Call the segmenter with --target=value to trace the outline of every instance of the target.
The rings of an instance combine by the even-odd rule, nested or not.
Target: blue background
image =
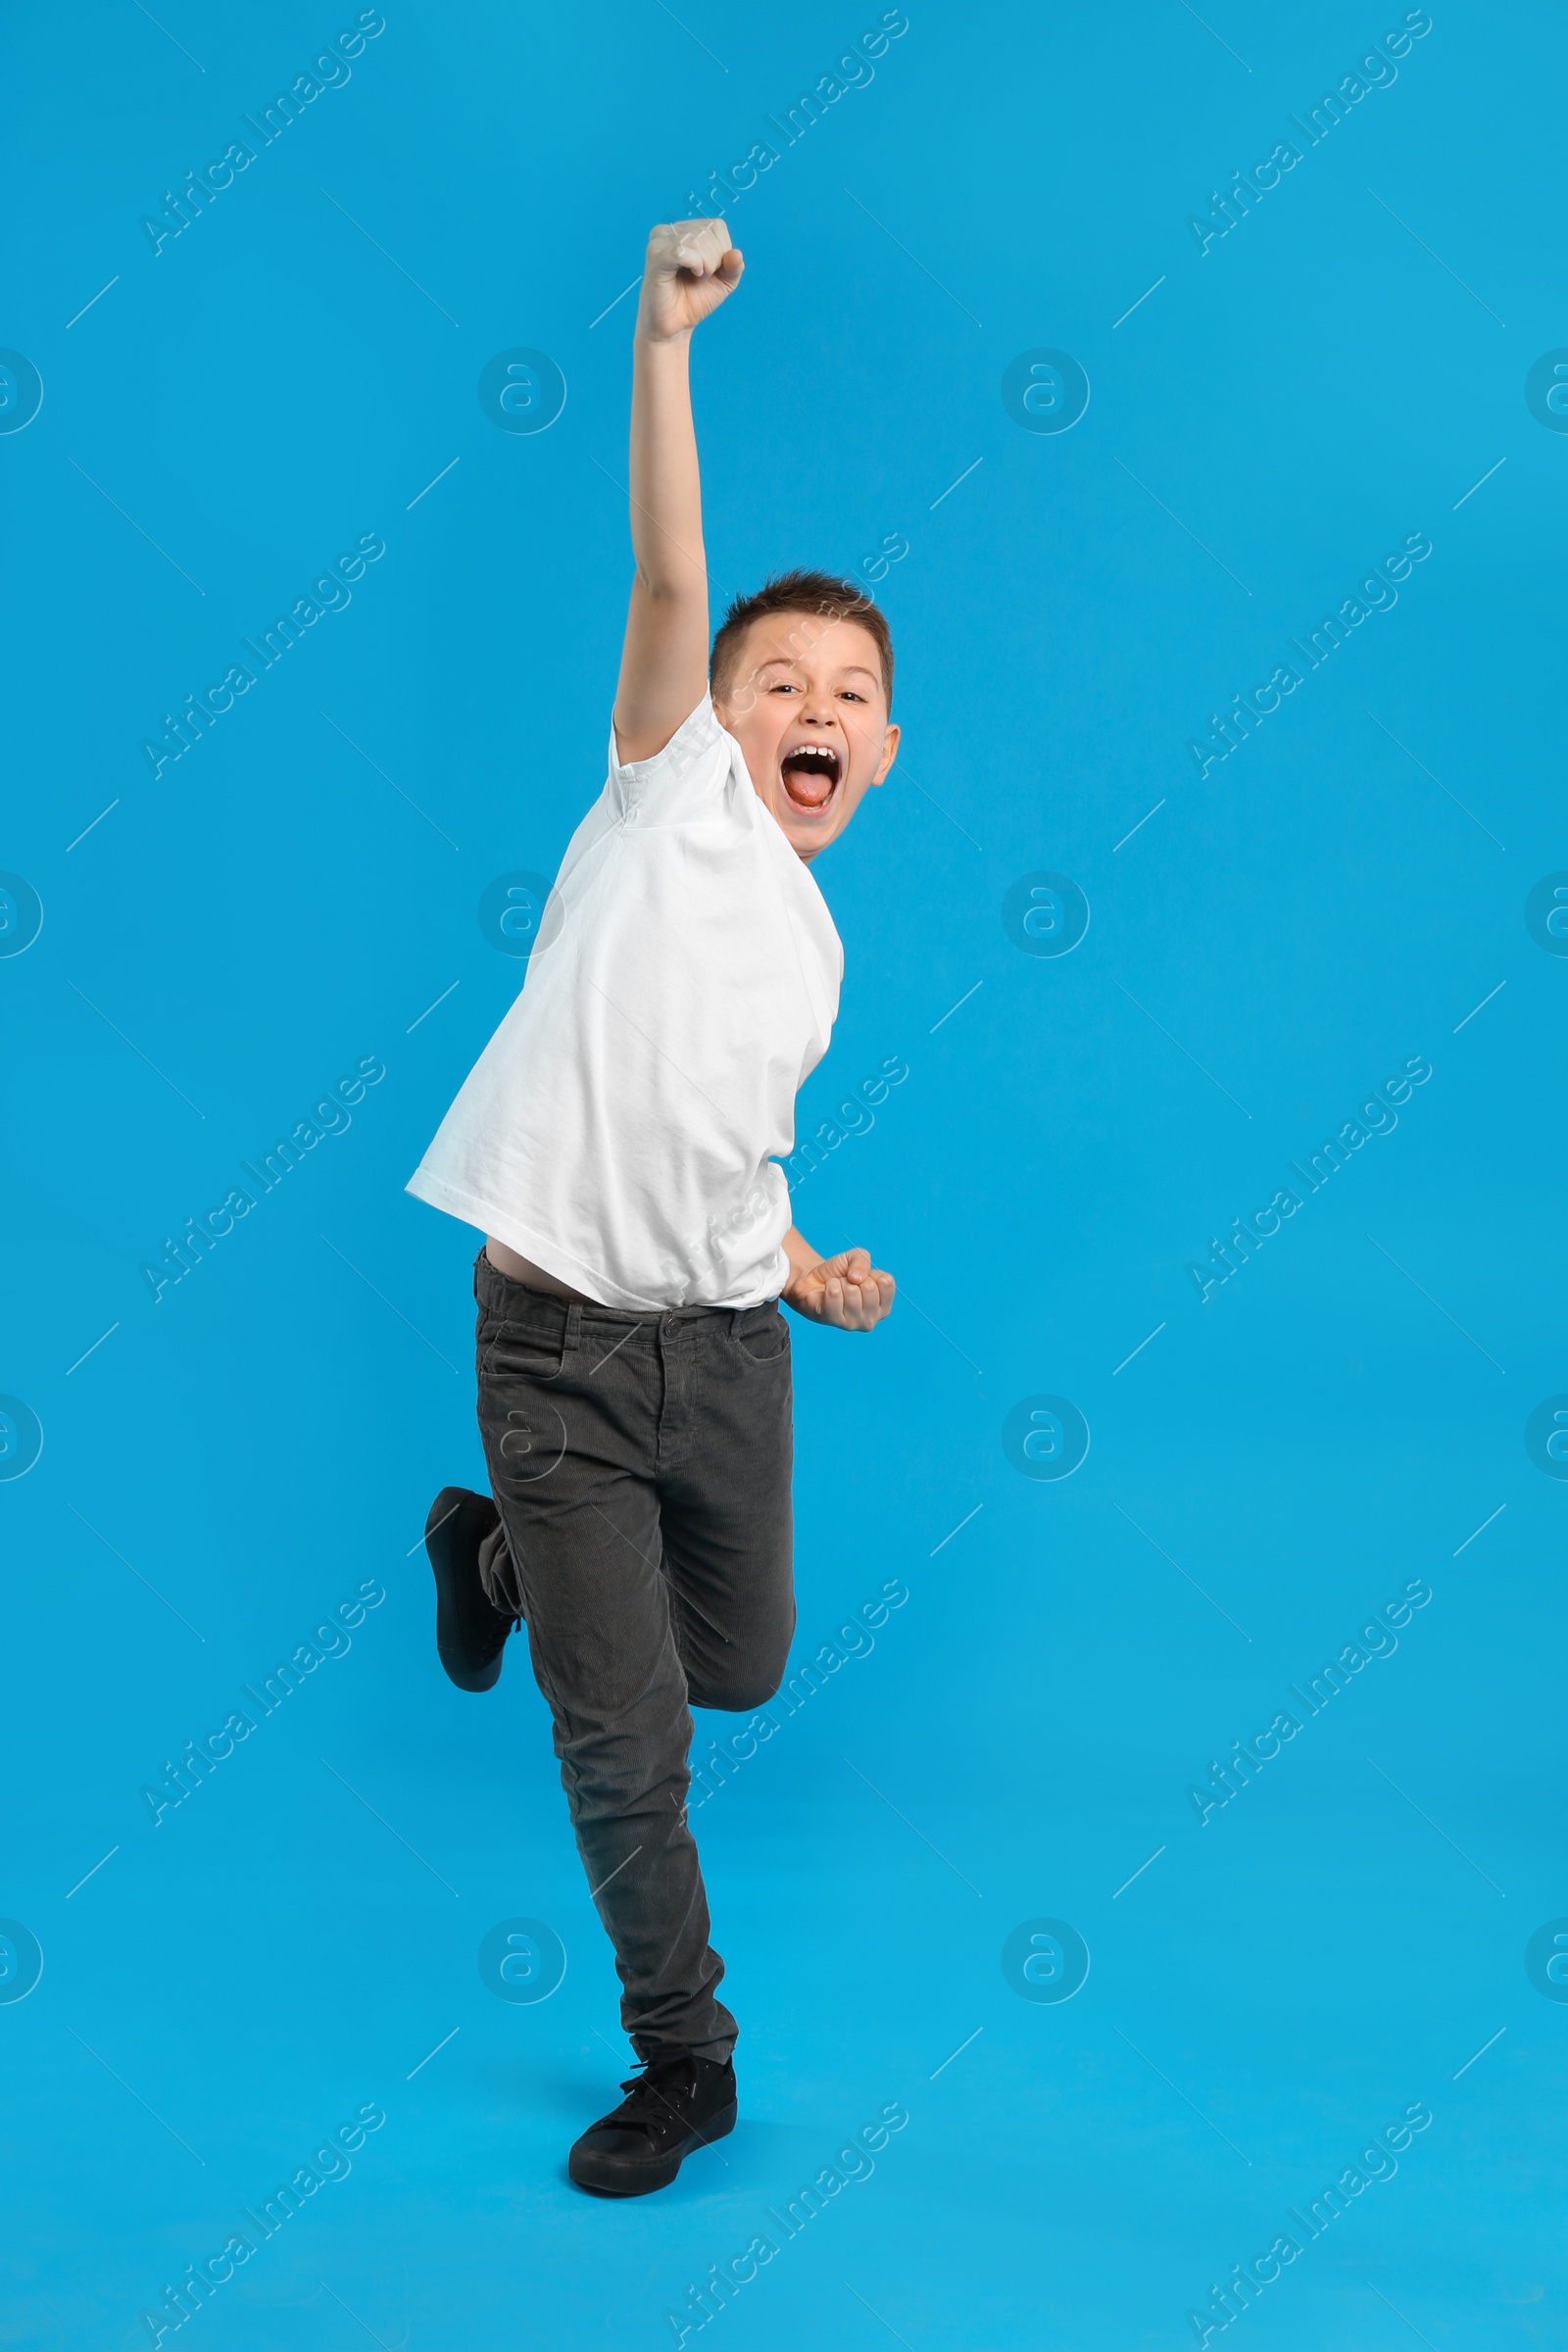
[[[106,3],[11,21],[5,342],[42,374],[42,411],[1,445],[10,754],[0,860],[42,900],[42,933],[1,967],[8,1256],[0,1386],[40,1419],[42,1456],[1,1493],[7,1821],[0,1908],[42,1945],[42,1981],[0,2010],[7,2342],[131,2348],[159,2298],[368,2101],[387,2122],[189,2325],[210,2347],[672,2344],[671,2312],[891,2100],[909,2123],[709,2325],[731,2346],[1162,2348],[1411,2102],[1432,2125],[1235,2323],[1275,2348],[1563,2344],[1564,2008],[1526,1975],[1526,1941],[1568,1907],[1560,1820],[1564,1489],[1526,1453],[1527,1416],[1568,1384],[1561,1340],[1564,962],[1525,927],[1529,890],[1568,863],[1559,717],[1565,439],[1530,413],[1525,374],[1568,336],[1560,284],[1560,11],[1446,4],[1398,67],[1205,253],[1186,225],[1403,15],[1333,1],[1293,25],[1234,0],[1085,10],[930,6],[793,145],[769,127],[879,16],[617,1],[588,16],[399,1],[351,70],[156,256],[139,222],[320,52],[329,13]],[[800,1189],[798,1219],[823,1250],[864,1241],[905,1287],[871,1341],[797,1326],[799,1661],[894,1577],[909,1598],[696,1819],[740,2042],[741,2125],[662,2197],[612,2206],[569,2189],[564,2153],[626,2070],[611,1956],[585,1894],[539,1698],[519,1653],[483,1703],[441,1676],[418,1535],[434,1489],[482,1476],[471,1413],[471,1235],[401,1189],[522,975],[476,920],[495,876],[553,869],[600,781],[629,567],[623,495],[631,298],[646,230],[764,139],[779,157],[728,211],[748,275],[694,358],[711,570],[724,594],[793,562],[868,570],[893,626],[906,758],[817,872],[848,952],[842,1021],[801,1107],[813,1124],[889,1055],[910,1074]],[[1204,1304],[1186,1270],[1412,1055],[1433,1067],[1398,1116]],[[366,532],[386,543],[352,594],[156,781],[139,747]],[[387,1598],[304,1687],[155,1829],[139,1792],[367,1579]],[[1414,1577],[1434,1595],[1398,1641],[1203,1825],[1186,1793]],[[366,1056],[386,1066],[352,1116],[155,1304],[139,1269]],[[1413,532],[1433,543],[1402,588],[1202,781],[1186,746]],[[475,1965],[487,1930],[521,1914],[550,1924],[569,1964],[546,2002],[496,1999]],[[518,346],[554,359],[568,398],[548,432],[499,431],[475,393],[486,361]],[[1002,404],[1004,370],[1042,346],[1076,358],[1092,398],[1070,432],[1024,431]],[[1023,1478],[1001,1446],[1008,1410],[1039,1393],[1070,1399],[1092,1439],[1070,1479]],[[1093,917],[1069,956],[1021,954],[1000,913],[1017,878],[1070,876]],[[1023,1999],[1002,1947],[1038,1917],[1068,1922],[1093,1962],[1072,2000]]]

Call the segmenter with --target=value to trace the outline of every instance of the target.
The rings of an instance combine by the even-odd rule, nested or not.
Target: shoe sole
[[[574,2184],[608,2196],[633,2196],[653,2192],[673,2182],[686,2156],[734,2131],[739,2107],[734,2103],[717,2114],[700,2132],[693,2132],[683,2146],[645,2166],[626,2167],[608,2159],[596,2160],[593,2152],[573,2147],[568,2162],[568,2174]]]
[[[463,1657],[457,1592],[457,1572],[452,1553],[462,1510],[468,1497],[466,1490],[443,1489],[430,1506],[423,1542],[434,1577],[437,1594],[436,1642],[443,1669],[454,1686],[467,1692],[482,1692],[493,1688],[501,1676],[504,1648],[488,1666],[475,1670],[452,1662]]]

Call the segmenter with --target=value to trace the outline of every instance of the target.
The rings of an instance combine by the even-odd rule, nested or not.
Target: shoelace
[[[688,2121],[668,2093],[695,2090],[696,2073],[688,2060],[649,2061],[641,2073],[623,2082],[621,2087],[628,2095],[612,2120],[618,2126],[667,2133],[674,2127],[685,2127]]]

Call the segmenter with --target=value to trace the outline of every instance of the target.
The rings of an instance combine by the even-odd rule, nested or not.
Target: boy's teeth
[[[809,743],[796,746],[782,758],[781,766],[787,792],[797,807],[815,813],[825,808],[836,787],[841,771],[840,758],[833,746]]]

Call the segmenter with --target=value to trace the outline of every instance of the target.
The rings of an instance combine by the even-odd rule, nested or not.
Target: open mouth
[[[838,751],[828,744],[808,744],[797,746],[786,754],[780,764],[785,792],[791,803],[803,811],[817,814],[825,809],[840,780],[841,762]]]

